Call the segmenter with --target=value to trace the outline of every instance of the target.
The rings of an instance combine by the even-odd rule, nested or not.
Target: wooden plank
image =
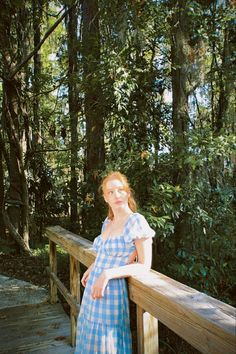
[[[41,327],[45,326],[46,327],[48,332],[52,329],[56,328],[60,328],[65,325],[63,324],[64,319],[65,318],[60,316],[62,315],[56,315],[52,316],[51,314],[48,319],[46,316],[43,318],[38,318],[34,321],[25,319],[20,323],[22,324],[18,326],[18,321],[10,320],[6,317],[5,325],[1,328],[1,339],[4,339],[4,337],[9,335],[9,330],[14,330],[14,335],[21,334],[22,332],[22,327],[24,327],[24,330],[28,330],[35,331]]]
[[[71,295],[76,304],[77,303],[80,304],[80,270],[79,261],[77,260],[72,256],[70,256],[70,287]],[[75,312],[71,306],[70,310],[71,328],[71,343],[74,348],[76,341],[77,322],[77,318],[78,312]]]
[[[57,274],[57,258],[56,249],[56,245],[51,239],[49,242],[49,259],[50,269],[51,273]],[[57,292],[57,287],[55,283],[51,277],[50,280],[50,300],[52,304],[54,304],[58,301]]]
[[[12,307],[8,309],[1,310],[0,313],[1,334],[3,333],[4,327],[9,326],[17,326],[18,321],[24,326],[28,325],[32,326],[42,320],[48,321],[52,320],[56,318],[64,320],[68,322],[69,320],[68,316],[65,313],[61,305],[62,304],[50,305],[46,304],[35,306],[36,305],[27,306],[21,306],[23,307],[18,306],[14,308]]]
[[[53,349],[55,354],[62,352],[65,354],[73,353],[72,347],[69,345],[70,337],[70,324],[69,319],[63,310],[61,304],[52,305],[46,304],[40,304],[36,305],[11,307],[10,309],[4,309],[0,311],[0,354],[13,353],[48,353]]]
[[[57,304],[53,305],[53,306],[47,303],[47,304],[28,305],[12,307],[3,309],[0,310],[0,330],[4,325],[5,327],[5,320],[7,320],[10,324],[12,320],[13,325],[14,324],[19,316],[21,317],[21,321],[28,321],[32,322],[36,321],[41,318],[52,318],[55,316],[67,316],[62,308],[61,304]]]
[[[44,348],[39,348],[32,350],[26,354],[29,354],[64,354],[74,354],[74,348],[69,348],[69,346],[67,345],[63,345],[57,346],[55,349],[55,345],[51,345],[51,347],[48,345],[46,349],[46,353]],[[21,354],[23,353],[19,353],[17,354]]]
[[[144,354],[158,354],[159,352],[159,348],[158,327],[158,320],[149,313],[148,312],[144,312],[143,317],[143,327],[144,335],[143,333],[144,341]]]
[[[50,268],[48,267],[46,267],[46,269],[50,277],[51,277],[53,281],[56,285],[58,289],[66,300],[72,309],[73,313],[76,315],[78,315],[79,310],[78,306],[76,302],[72,296],[64,285],[54,273],[50,272]]]
[[[29,345],[21,345],[16,348],[6,348],[3,350],[0,349],[0,354],[32,354],[30,353],[36,354],[34,353],[43,354],[47,354],[51,353],[58,354],[73,354],[74,350],[69,344],[63,343],[58,340],[59,341],[53,341],[49,340],[42,343],[35,343],[32,347],[32,343]]]
[[[138,354],[143,354],[144,352],[144,335],[143,318],[144,310],[139,306],[137,304],[136,312],[137,310],[137,346]]]
[[[141,307],[137,305],[137,344],[138,354],[157,354],[159,353],[159,349],[158,326],[158,321],[155,317],[151,316],[148,312],[144,312],[144,311]]]
[[[58,338],[64,342],[70,345],[70,330],[69,323],[65,324],[58,319],[53,319],[55,320],[49,322],[41,321],[36,325],[32,327],[28,326],[21,331],[20,328],[12,327],[14,330],[14,337],[10,336],[9,337],[10,329],[9,327],[7,332],[0,335],[1,341],[0,349],[17,348],[22,345],[30,345],[32,346],[37,343],[44,343],[47,341],[54,341]]]
[[[89,241],[67,230],[66,230],[59,226],[46,227],[46,236],[51,240],[55,242],[76,259],[83,263],[87,268],[94,262],[96,255],[92,248],[92,243]]]

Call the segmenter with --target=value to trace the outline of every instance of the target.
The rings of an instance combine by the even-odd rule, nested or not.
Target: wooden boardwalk
[[[11,302],[7,308],[6,301],[2,300],[6,297],[4,294],[4,286],[0,287],[0,354],[24,354],[28,353],[53,354],[72,354],[74,351],[70,344],[70,322],[69,318],[64,311],[60,303],[52,305],[47,302],[40,302],[40,299],[37,299],[38,303],[33,303],[32,298],[35,294],[31,296],[31,300],[29,304],[26,303],[22,304],[22,293],[15,307]],[[17,287],[13,287],[14,295],[15,300],[17,297]],[[9,288],[6,287],[6,292],[9,297]],[[4,305],[1,305],[1,300],[4,301]]]

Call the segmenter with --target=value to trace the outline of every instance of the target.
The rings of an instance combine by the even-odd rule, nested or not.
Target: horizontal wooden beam
[[[73,312],[74,313],[72,314],[77,316],[79,312],[79,306],[73,298],[72,296],[64,285],[59,279],[56,275],[55,273],[51,272],[49,267],[46,267],[47,272],[57,286],[58,289],[62,295],[63,295],[67,302],[70,306]]]
[[[231,306],[226,304],[157,272],[153,270],[142,276],[132,277],[128,279],[130,297],[135,303],[155,317],[172,330],[201,352],[208,354],[235,354],[235,322],[236,324],[235,309]],[[64,229],[58,226],[54,226],[46,229],[46,234],[49,239],[56,243],[82,263],[88,266],[94,261],[96,255],[92,248],[91,242]]]
[[[83,263],[88,268],[94,261],[96,255],[92,248],[92,243],[84,238],[81,237],[59,226],[46,227],[46,235],[50,240],[54,242],[61,247],[76,259]]]
[[[202,353],[211,354],[220,354],[224,353],[231,354],[235,353],[235,327],[236,321],[234,308],[205,294],[178,282],[162,274],[152,270],[144,276],[134,277],[129,277],[129,291],[130,299],[160,321]]]

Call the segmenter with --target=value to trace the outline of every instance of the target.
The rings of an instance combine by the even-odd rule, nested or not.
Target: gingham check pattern
[[[104,295],[101,299],[92,299],[91,294],[91,287],[95,281],[104,269],[119,267],[127,264],[131,254],[135,249],[134,240],[138,238],[144,238],[153,237],[155,233],[150,227],[144,217],[138,213],[132,213],[125,224],[123,235],[111,237],[104,241],[101,234],[94,240],[93,247],[97,253],[95,264],[88,281],[84,293],[77,325],[77,340],[75,353],[86,353],[94,354],[98,353],[115,354],[127,354],[131,353],[131,338],[129,324],[129,308],[127,287],[125,279],[113,279],[108,282]],[[103,224],[102,231],[110,220],[106,219]]]

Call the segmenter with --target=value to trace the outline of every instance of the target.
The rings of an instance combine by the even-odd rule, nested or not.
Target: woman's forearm
[[[109,281],[113,279],[124,278],[126,277],[139,275],[144,274],[148,271],[150,270],[149,262],[148,264],[144,263],[136,263],[134,264],[130,264],[123,266],[115,268],[106,269],[102,272],[93,285],[91,290],[91,294],[94,299],[97,298],[101,298],[104,294],[105,289]]]
[[[134,263],[136,264],[131,264],[115,268],[112,268],[104,270],[104,274],[107,279],[108,280],[120,278],[124,278],[126,277],[139,275],[146,272],[150,270],[150,268],[148,265],[139,263]]]

